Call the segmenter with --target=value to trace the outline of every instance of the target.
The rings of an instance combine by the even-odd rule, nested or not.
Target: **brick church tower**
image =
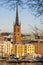
[[[18,11],[18,5],[16,5],[16,18],[14,26],[14,31],[13,40],[14,44],[20,44],[21,42],[21,25],[19,23]]]

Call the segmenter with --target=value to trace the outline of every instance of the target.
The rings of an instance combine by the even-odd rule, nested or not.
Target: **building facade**
[[[39,39],[36,41],[31,42],[31,45],[32,43],[35,47],[35,53],[37,54],[41,54],[39,55],[43,56],[43,39]]]
[[[12,48],[12,43],[8,41],[4,41],[3,44],[3,56],[9,57],[12,53],[12,50],[11,52]]]
[[[0,41],[0,57],[4,56],[3,55],[3,41]]]

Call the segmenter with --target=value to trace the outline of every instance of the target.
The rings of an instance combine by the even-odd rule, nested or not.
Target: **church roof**
[[[18,5],[16,5],[16,16],[15,25],[20,25],[19,22],[18,11]]]

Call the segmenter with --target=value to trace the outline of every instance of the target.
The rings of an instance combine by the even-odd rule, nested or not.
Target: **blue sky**
[[[31,10],[29,9],[30,10],[25,9],[21,9],[21,11],[19,8],[19,22],[21,22],[21,32],[27,34],[29,34],[32,30],[32,25],[34,28],[35,25],[40,28],[41,27],[40,20],[41,19],[37,18],[33,15],[32,14]],[[4,7],[0,7],[0,28],[1,30],[0,31],[5,32],[13,32],[13,22],[15,22],[15,18],[16,14],[15,16],[16,10],[15,11],[11,10],[8,9]]]

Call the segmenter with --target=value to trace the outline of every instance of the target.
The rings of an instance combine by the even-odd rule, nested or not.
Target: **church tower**
[[[16,5],[16,17],[14,27],[14,31],[13,40],[14,44],[20,44],[21,42],[21,27],[19,23],[18,11],[18,5]]]

